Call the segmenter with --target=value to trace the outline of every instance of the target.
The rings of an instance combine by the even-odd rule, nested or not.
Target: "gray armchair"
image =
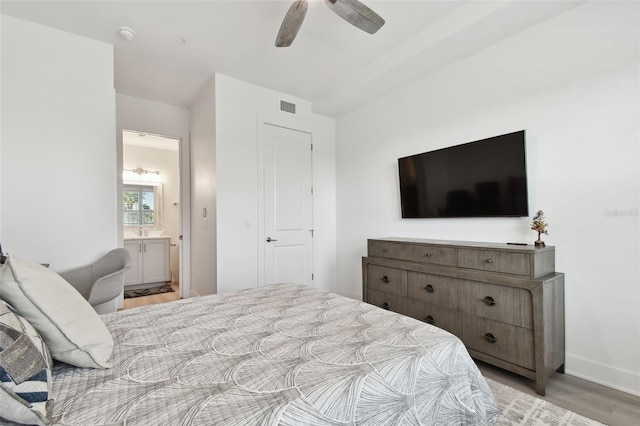
[[[129,253],[125,248],[117,248],[110,251],[105,255],[93,264],[82,267],[61,273],[59,274],[82,294],[94,308],[99,313],[115,312],[117,309],[117,300],[124,288],[124,275],[125,271],[131,268],[131,261]]]

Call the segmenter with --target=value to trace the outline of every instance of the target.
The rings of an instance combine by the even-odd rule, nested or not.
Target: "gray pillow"
[[[107,368],[111,367],[111,358],[113,347],[113,340],[103,321],[81,294],[58,274],[34,262],[10,255],[0,271],[0,297],[12,305],[42,336],[54,359],[79,367]]]
[[[51,397],[52,386],[51,371],[52,363],[49,351],[38,332],[7,303],[0,299],[0,418],[18,423],[43,425],[49,424],[51,420],[53,401]]]

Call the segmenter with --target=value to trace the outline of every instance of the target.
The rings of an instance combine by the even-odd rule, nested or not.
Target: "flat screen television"
[[[528,216],[528,200],[525,149],[525,130],[515,132],[398,159],[402,218],[514,217]]]

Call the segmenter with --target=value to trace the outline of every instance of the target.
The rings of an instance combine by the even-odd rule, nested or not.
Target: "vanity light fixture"
[[[160,175],[161,172],[159,171],[152,171],[144,169],[139,167],[140,168],[130,169],[122,169],[125,171],[129,171],[135,173],[139,175],[148,174],[153,174]]]

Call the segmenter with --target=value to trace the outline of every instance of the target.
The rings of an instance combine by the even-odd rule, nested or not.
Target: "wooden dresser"
[[[535,380],[537,394],[544,395],[547,380],[556,371],[563,372],[565,359],[564,298],[564,274],[555,272],[555,247],[536,248],[530,245],[526,246],[502,244],[391,238],[368,240],[368,256],[363,258],[363,301],[427,322],[450,332],[461,338],[472,357]]]

